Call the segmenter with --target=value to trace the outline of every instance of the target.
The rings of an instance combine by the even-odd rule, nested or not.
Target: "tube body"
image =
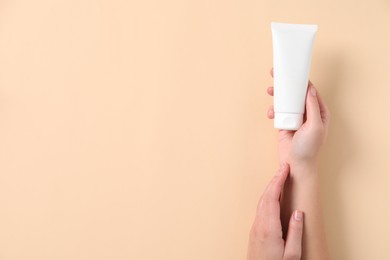
[[[297,130],[303,124],[303,115],[305,111],[305,101],[309,77],[313,45],[316,32],[317,32],[317,25],[291,24],[271,22],[273,44],[274,72],[274,127],[279,129],[292,130]]]

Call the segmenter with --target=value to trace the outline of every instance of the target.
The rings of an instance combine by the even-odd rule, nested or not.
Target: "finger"
[[[275,201],[279,202],[280,195],[290,170],[289,166],[287,163],[283,163],[276,173],[273,178],[268,185],[263,195],[263,198],[271,201]]]
[[[275,95],[274,94],[274,88],[275,87],[271,86],[267,88],[267,93],[271,96]]]
[[[267,186],[260,200],[258,208],[258,215],[263,219],[268,219],[266,220],[274,219],[280,221],[280,211],[279,198],[285,182],[289,173],[289,165],[285,163],[281,167],[276,173],[270,182]]]
[[[288,175],[289,171],[289,167],[287,164],[283,164],[282,166],[276,173],[266,188],[258,204],[257,209],[254,225],[257,232],[270,236],[277,237],[282,237],[282,229],[280,217],[280,205],[279,200],[281,192]]]
[[[270,182],[265,190],[261,199],[261,205],[259,209],[258,215],[260,220],[262,220],[268,232],[267,233],[277,236],[281,235],[280,230],[281,232],[280,209],[280,196],[286,180],[288,176],[289,172],[289,165],[285,162],[281,167],[276,173],[273,178]]]
[[[308,88],[306,99],[306,114],[307,120],[306,122],[310,124],[314,124],[321,123],[321,117],[319,105],[317,97],[317,92],[316,88],[312,85]]]
[[[267,117],[270,119],[273,119],[274,117],[274,109],[272,104],[268,109],[267,113]]]
[[[279,134],[278,138],[279,140],[277,141],[282,142],[288,141],[286,142],[291,142],[292,139],[294,135],[295,131],[289,130],[279,130]]]
[[[320,93],[317,92],[317,96],[319,105],[320,111],[322,122],[326,125],[328,125],[330,119],[330,115],[329,110],[323,99],[320,94]]]
[[[283,260],[297,260],[301,259],[302,249],[303,224],[303,212],[297,210],[295,211],[294,211],[290,219],[287,235]]]
[[[274,68],[271,68],[270,73],[271,76],[274,77]]]

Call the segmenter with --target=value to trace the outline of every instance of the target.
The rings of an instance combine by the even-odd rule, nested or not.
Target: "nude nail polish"
[[[297,209],[294,213],[294,219],[299,222],[302,221],[303,217],[303,215],[302,211],[299,211]]]

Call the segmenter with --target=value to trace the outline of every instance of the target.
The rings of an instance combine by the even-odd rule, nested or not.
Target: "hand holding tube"
[[[306,111],[304,116],[305,120],[302,126],[297,131],[283,130],[279,130],[279,153],[280,163],[287,162],[292,165],[301,164],[312,164],[316,162],[319,150],[326,137],[330,116],[328,108],[320,96],[317,90],[311,82],[310,80],[306,97]],[[273,119],[274,117],[273,105],[268,110],[267,114],[268,118]],[[272,86],[267,89],[269,95],[273,96],[273,88]],[[271,70],[271,74],[273,77],[273,70]]]

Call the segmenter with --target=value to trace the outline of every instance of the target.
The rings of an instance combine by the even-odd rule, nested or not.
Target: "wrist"
[[[297,161],[291,160],[293,161],[288,162],[290,166],[290,175],[295,178],[299,179],[301,178],[310,179],[317,178],[318,174],[317,175],[318,169],[317,161],[314,160],[310,161]]]
[[[287,163],[291,166],[289,167],[295,168],[314,169],[318,168],[318,163],[316,159],[299,159],[288,157],[284,157],[280,156],[279,161],[281,166],[283,163]]]
[[[315,160],[289,160],[287,161],[290,166],[290,168],[298,169],[303,170],[315,170],[318,168],[317,161]]]

